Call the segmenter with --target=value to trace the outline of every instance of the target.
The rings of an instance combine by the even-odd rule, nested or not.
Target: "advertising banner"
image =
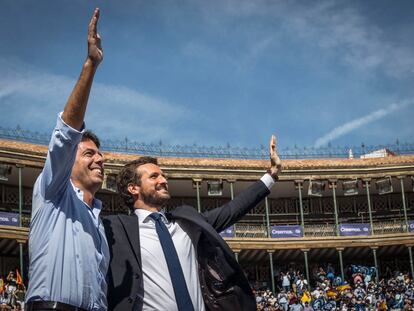
[[[408,222],[409,228],[408,226],[409,232],[414,232],[414,220],[412,220]]]
[[[370,235],[371,230],[370,228],[370,224],[364,223],[344,223],[339,225],[339,229],[341,237],[342,236],[366,236]]]
[[[235,236],[234,227],[235,226],[232,226],[227,228],[221,232],[220,233],[221,237],[223,237],[224,239],[224,237],[228,238],[233,237]]]
[[[281,238],[298,237],[302,237],[303,233],[302,229],[300,225],[285,225],[283,226],[272,226],[271,229],[271,237],[274,238]]]
[[[19,226],[19,214],[16,213],[0,212],[0,225]]]

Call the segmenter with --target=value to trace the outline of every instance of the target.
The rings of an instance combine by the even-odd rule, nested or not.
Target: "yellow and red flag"
[[[22,285],[23,283],[22,277],[21,276],[17,268],[16,271],[16,281],[17,285]]]

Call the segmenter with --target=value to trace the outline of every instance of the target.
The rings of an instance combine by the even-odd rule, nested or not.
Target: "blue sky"
[[[98,29],[103,41],[104,60],[97,72],[87,111],[86,125],[103,138],[135,140],[148,143],[161,141],[166,144],[232,145],[254,147],[267,143],[271,133],[277,134],[280,147],[339,145],[381,144],[399,142],[413,142],[414,118],[414,2],[378,0],[356,1],[254,1],[248,0],[172,1],[51,1],[0,0],[0,126],[21,128],[48,133],[54,126],[56,114],[62,109],[77,78],[86,55],[87,24],[95,7],[102,9]]]

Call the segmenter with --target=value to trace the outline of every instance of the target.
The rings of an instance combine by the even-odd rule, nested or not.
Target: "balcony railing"
[[[237,224],[236,226],[235,237],[244,238],[268,238],[268,231],[266,226],[261,224]],[[336,224],[318,224],[306,225],[305,223],[304,230],[304,237],[332,237],[336,236]],[[395,221],[377,222],[373,223],[373,230],[375,235],[390,234],[402,233],[407,232],[406,224],[396,220]]]

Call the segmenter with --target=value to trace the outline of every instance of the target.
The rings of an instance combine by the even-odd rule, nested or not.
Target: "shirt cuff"
[[[269,190],[270,190],[275,183],[274,179],[273,178],[270,174],[266,173],[266,174],[262,176],[260,180],[264,183]]]

